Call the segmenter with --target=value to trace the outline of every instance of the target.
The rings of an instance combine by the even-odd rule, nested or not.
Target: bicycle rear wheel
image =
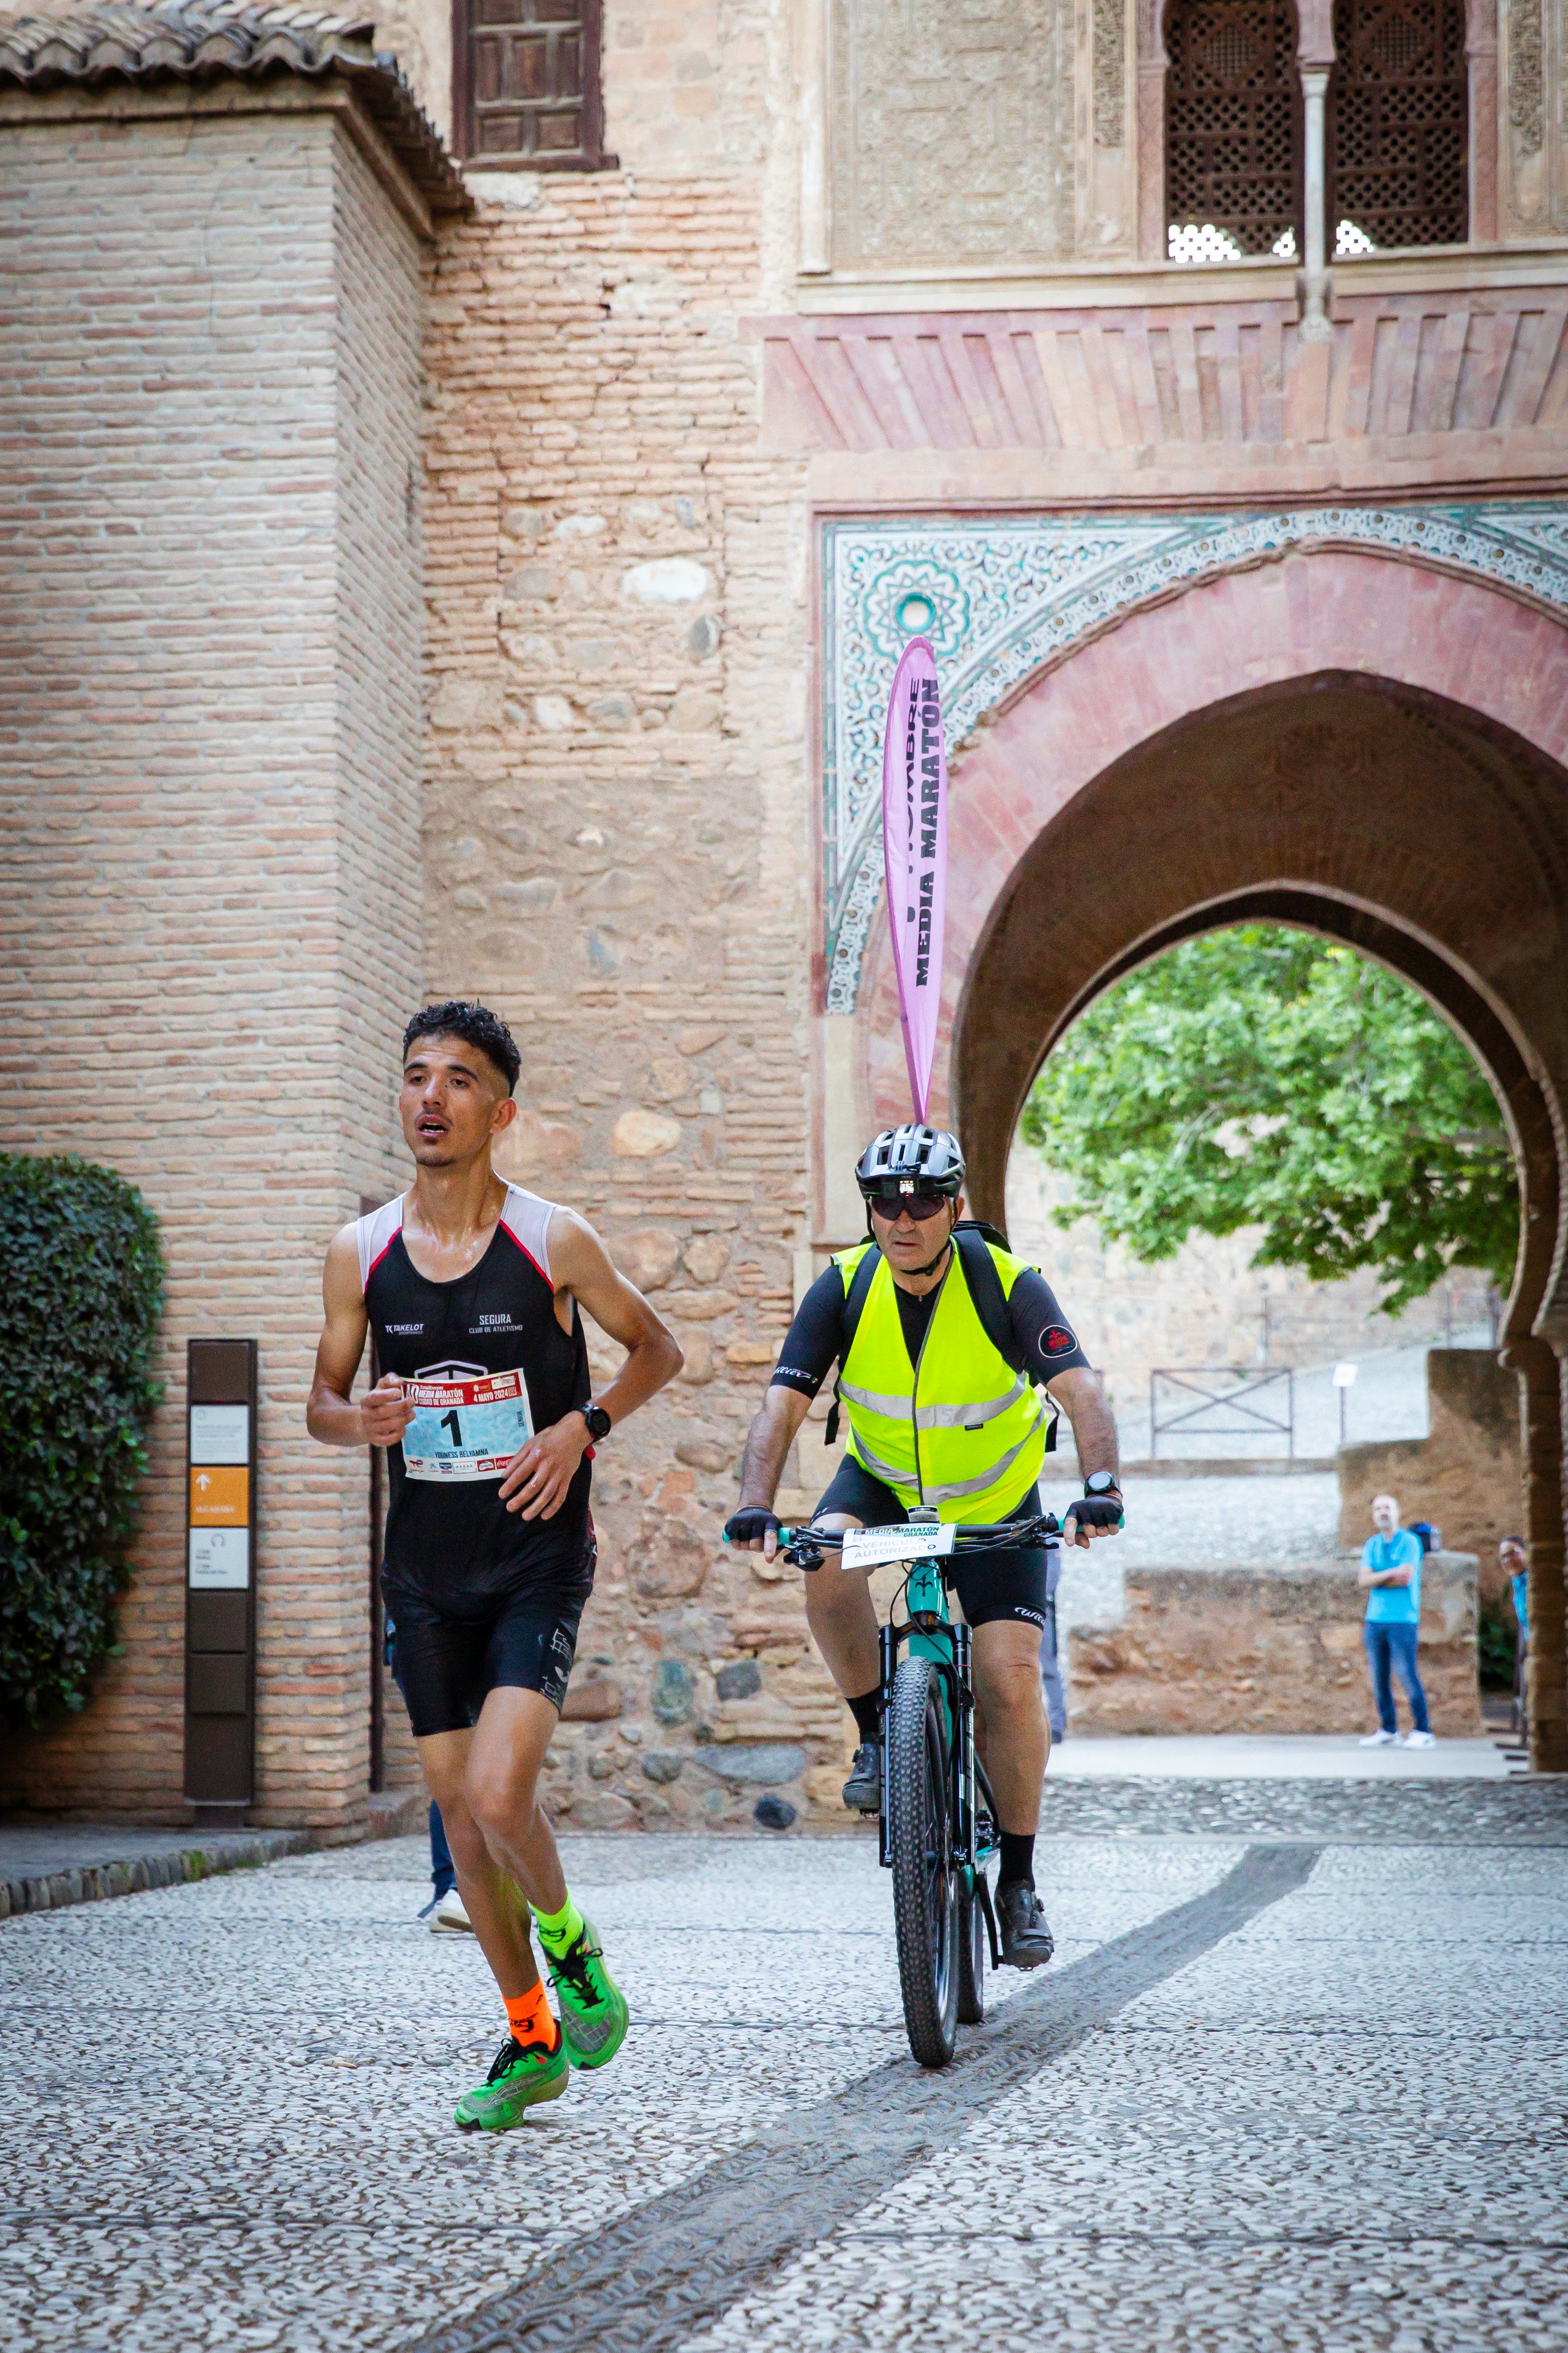
[[[939,1674],[929,1660],[907,1656],[899,1667],[887,1720],[888,1830],[893,1882],[896,1935],[904,2014],[911,2052],[921,2065],[938,2069],[951,2062],[954,2047],[959,1998],[959,1890],[952,1855],[946,1736]]]

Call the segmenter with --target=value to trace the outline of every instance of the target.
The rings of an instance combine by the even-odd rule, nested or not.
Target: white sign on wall
[[[190,1460],[193,1464],[248,1464],[250,1457],[249,1409],[241,1403],[218,1405],[194,1405],[190,1410]]]
[[[250,1530],[246,1527],[201,1527],[189,1530],[189,1585],[192,1590],[244,1590],[248,1588]]]

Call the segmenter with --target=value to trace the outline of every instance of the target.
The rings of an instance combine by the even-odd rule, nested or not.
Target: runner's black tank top
[[[360,1274],[380,1372],[404,1377],[417,1414],[402,1444],[388,1450],[391,1494],[385,1534],[385,1581],[448,1606],[479,1605],[518,1586],[579,1573],[586,1533],[591,1466],[585,1454],[554,1517],[525,1522],[499,1499],[505,1462],[531,1433],[545,1429],[591,1397],[585,1340],[575,1303],[570,1333],[557,1320],[547,1247],[552,1204],[511,1185],[485,1254],[467,1273],[451,1282],[432,1282],[415,1269],[403,1239],[404,1196],[357,1222]]]

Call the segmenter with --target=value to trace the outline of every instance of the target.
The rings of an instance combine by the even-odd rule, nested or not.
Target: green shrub
[[[1478,1651],[1479,1684],[1482,1690],[1511,1692],[1515,1683],[1517,1624],[1510,1600],[1500,1599],[1481,1601],[1478,1614]]]
[[[0,1154],[0,1232],[4,1233],[5,1278],[0,1289],[0,1722],[12,1728],[35,1725],[53,1714],[83,1707],[93,1666],[115,1650],[117,1599],[129,1581],[128,1555],[135,1535],[145,1455],[142,1430],[162,1393],[150,1367],[163,1294],[163,1262],[155,1220],[137,1191],[117,1175],[75,1157],[39,1157]]]

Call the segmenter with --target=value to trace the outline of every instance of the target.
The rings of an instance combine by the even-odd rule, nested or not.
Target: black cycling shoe
[[[882,1752],[880,1741],[868,1740],[861,1744],[856,1751],[848,1778],[843,1787],[843,1802],[847,1810],[877,1814],[880,1810]]]
[[[1029,1882],[1015,1882],[998,1890],[995,1904],[1003,1964],[1028,1971],[1049,1962],[1054,1953],[1054,1939],[1046,1921],[1037,1891]]]

